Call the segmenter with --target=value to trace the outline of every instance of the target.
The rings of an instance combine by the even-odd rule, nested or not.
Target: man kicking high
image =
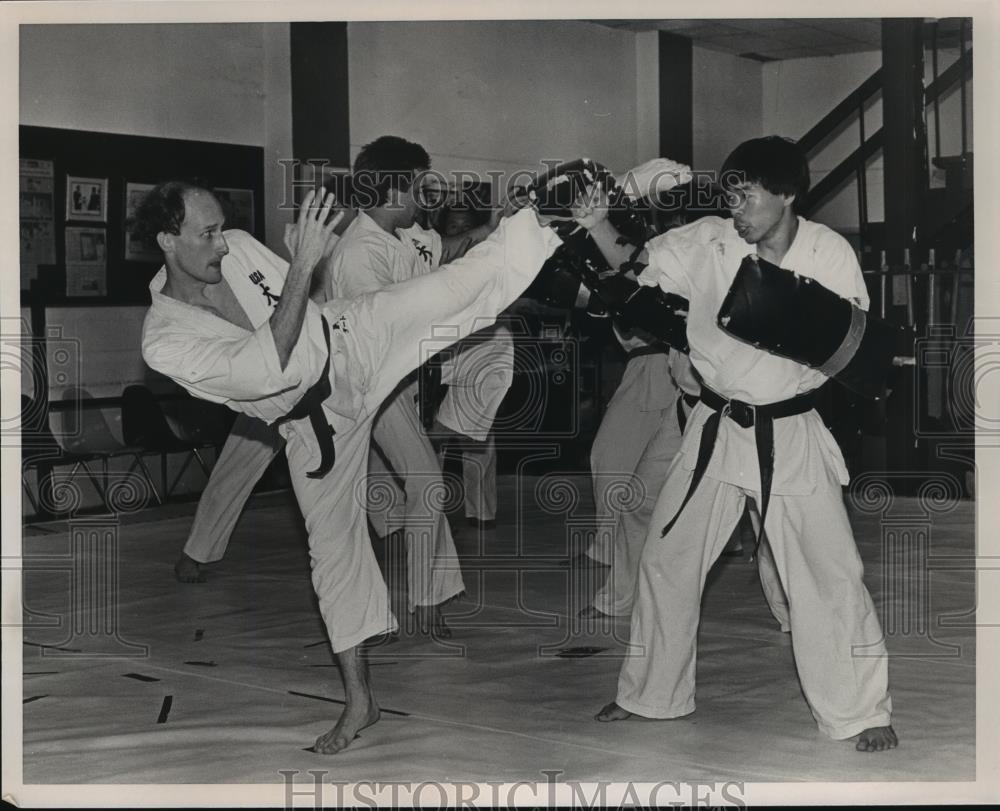
[[[492,236],[444,270],[350,300],[335,299],[319,307],[308,299],[314,269],[335,243],[332,195],[322,201],[308,194],[292,237],[293,257],[290,265],[242,231],[222,232],[223,212],[212,191],[195,184],[171,180],[152,189],[137,212],[135,233],[156,240],[166,262],[150,284],[152,303],[143,326],[143,356],[149,366],[176,381],[194,395],[279,425],[286,444],[292,483],[308,532],[313,585],[343,680],[347,706],[333,728],[316,740],[316,752],[331,754],[346,748],[360,730],[378,721],[379,711],[359,644],[398,628],[368,536],[363,495],[372,421],[380,405],[403,376],[420,364],[420,344],[431,337],[435,324],[452,328],[458,340],[486,318],[493,318],[522,292],[560,241],[527,210],[504,219]]]

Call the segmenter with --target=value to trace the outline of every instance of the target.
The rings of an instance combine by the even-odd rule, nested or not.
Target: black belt
[[[308,418],[317,440],[321,455],[320,464],[317,469],[306,473],[307,478],[317,479],[322,478],[333,468],[335,462],[334,429],[329,423],[322,408],[322,403],[333,393],[329,378],[330,354],[330,329],[325,318],[321,318],[323,333],[327,351],[327,357],[320,377],[302,396],[291,411],[271,423],[276,426],[290,421]]]
[[[699,395],[690,394],[682,391],[676,402],[678,424],[682,434],[686,428],[687,420],[687,415],[683,407],[686,404],[689,410],[693,408],[700,399]]]
[[[628,351],[626,357],[626,363],[635,358],[656,354],[667,354],[669,351],[669,347],[665,346],[646,346],[638,347]]]
[[[418,397],[420,418],[425,430],[430,431],[433,426],[437,410],[442,398],[443,385],[442,380],[442,365],[445,359],[441,353],[437,353],[419,367],[418,378]]]
[[[744,428],[754,427],[761,485],[761,526],[754,545],[759,545],[769,500],[774,468],[773,420],[780,418],[806,413],[813,408],[813,393],[809,392],[783,401],[755,406],[736,400],[730,400],[703,386],[700,399],[715,412],[707,418],[703,426],[696,465],[688,491],[678,511],[662,531],[661,537],[665,537],[679,517],[701,481],[712,455],[716,441],[721,418],[726,415]]]

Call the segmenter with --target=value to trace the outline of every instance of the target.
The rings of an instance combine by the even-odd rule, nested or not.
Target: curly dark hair
[[[735,182],[758,183],[771,194],[795,196],[793,207],[797,212],[802,210],[810,184],[810,174],[806,155],[795,141],[775,135],[744,141],[726,159],[720,173],[720,182],[723,188]]]
[[[352,178],[354,205],[363,209],[379,207],[386,203],[389,190],[395,188],[407,192],[417,175],[430,168],[430,157],[422,146],[397,136],[387,135],[378,138],[362,148],[354,162]]]
[[[150,245],[155,245],[157,236],[160,232],[178,234],[186,215],[184,196],[188,191],[204,191],[215,196],[211,186],[196,179],[163,181],[147,193],[127,225],[134,238]]]

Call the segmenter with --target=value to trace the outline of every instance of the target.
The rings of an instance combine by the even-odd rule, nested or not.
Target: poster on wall
[[[147,193],[153,188],[153,184],[126,182],[125,186],[124,251],[125,260],[148,262],[161,262],[163,258],[162,253],[154,240],[145,241],[134,237],[131,233],[130,227],[138,207]]]
[[[102,228],[85,228],[67,227],[65,231],[66,255],[66,297],[85,297],[106,296],[107,290],[106,231]]]
[[[239,229],[251,234],[254,232],[254,192],[248,189],[222,188],[216,187],[214,191],[222,206],[225,216],[225,229]]]
[[[54,171],[53,162],[48,160],[20,159],[19,186],[20,252],[21,288],[26,289],[37,275],[38,265],[56,263],[54,216]]]
[[[106,178],[102,179],[67,176],[66,181],[66,220],[99,222],[103,223],[107,221],[107,192],[108,182]]]

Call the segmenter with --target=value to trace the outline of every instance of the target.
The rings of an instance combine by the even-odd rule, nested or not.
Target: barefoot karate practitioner
[[[634,714],[650,718],[675,718],[694,712],[696,639],[702,592],[708,571],[724,547],[749,497],[756,501],[788,602],[793,649],[802,690],[821,731],[835,739],[858,738],[857,750],[888,750],[898,743],[890,721],[886,649],[874,605],[862,579],[863,571],[840,490],[850,480],[839,447],[811,404],[810,394],[827,380],[826,374],[733,338],[720,327],[716,316],[742,261],[749,253],[813,279],[864,309],[869,303],[860,268],[849,243],[829,228],[795,215],[794,206],[809,190],[809,169],[804,155],[794,143],[771,136],[742,143],[727,159],[721,174],[732,219],[708,217],[650,240],[637,257],[633,246],[620,243],[603,204],[584,201],[574,212],[614,268],[636,260],[645,267],[638,280],[689,300],[687,331],[691,360],[703,382],[701,400],[692,413],[681,446],[656,505],[640,561],[636,599],[631,620],[631,646],[619,676],[617,698],[597,715],[599,721],[623,720]]]
[[[420,342],[431,337],[433,325],[448,325],[459,339],[509,305],[528,285],[560,240],[527,209],[504,219],[491,237],[443,270],[349,300],[335,299],[320,307],[308,299],[313,272],[335,243],[332,194],[323,200],[307,194],[291,240],[293,257],[290,265],[241,230],[223,232],[223,210],[209,189],[173,180],[152,189],[138,212],[136,231],[156,239],[166,262],[150,284],[152,303],[143,327],[143,356],[149,366],[176,381],[194,395],[275,424],[285,439],[293,487],[307,527],[314,589],[344,683],[346,706],[336,726],[316,740],[316,751],[329,754],[345,749],[360,730],[378,721],[379,711],[358,646],[367,639],[395,630],[397,625],[368,536],[363,495],[372,421],[382,401],[408,372],[420,365]]]

